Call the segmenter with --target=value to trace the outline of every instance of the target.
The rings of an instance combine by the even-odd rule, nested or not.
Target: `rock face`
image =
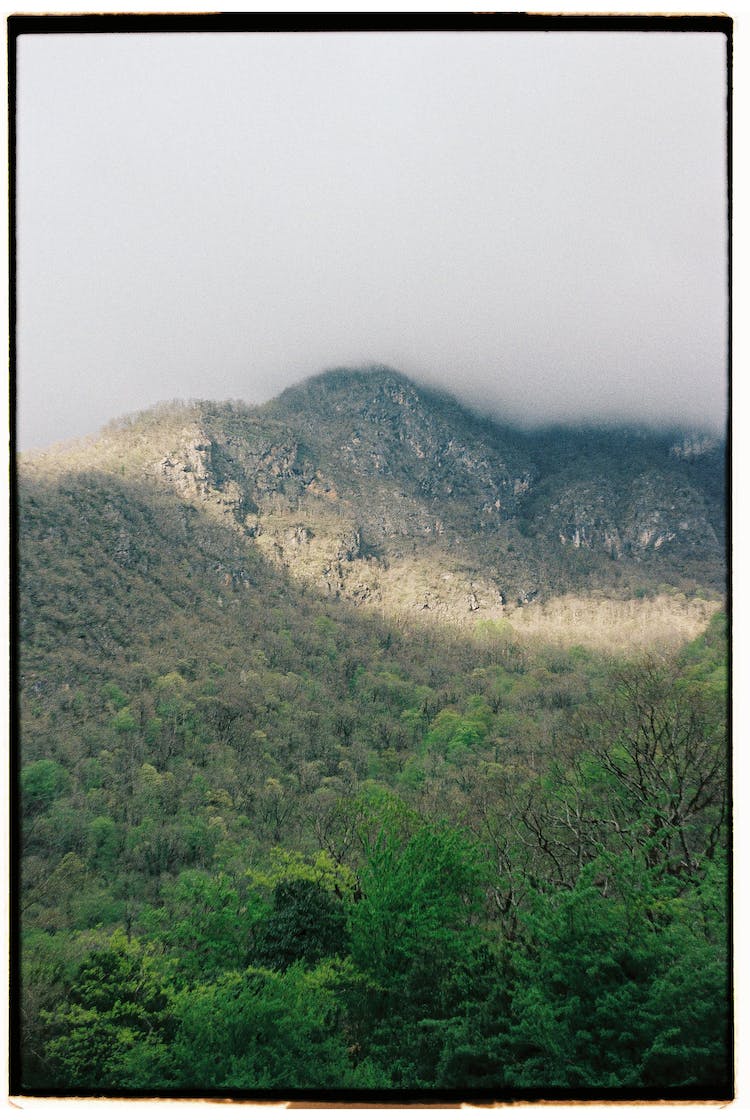
[[[186,506],[237,532],[247,545],[322,593],[368,607],[447,620],[497,618],[558,593],[616,589],[618,594],[665,584],[723,591],[725,575],[724,516],[724,447],[719,439],[694,433],[564,428],[524,431],[474,415],[449,396],[420,388],[390,369],[337,370],[310,379],[260,408],[203,402],[164,415],[144,414],[89,445],[87,468],[146,475],[150,485],[176,492]],[[114,545],[119,563],[130,564],[133,543],[122,539]]]
[[[693,553],[696,549],[711,554],[720,552],[720,526],[714,527],[705,496],[696,488],[676,480],[673,476],[656,470],[630,479],[623,494],[618,494],[606,478],[565,490],[549,509],[550,519],[555,526],[561,544],[601,552],[615,559],[625,556],[637,559],[671,544]]]
[[[679,459],[688,460],[693,460],[713,454],[720,450],[720,442],[717,438],[698,433],[685,433],[678,442],[674,443],[670,449],[670,454]]]
[[[478,420],[447,396],[420,390],[402,376],[386,369],[363,372],[335,371],[286,392],[265,408],[266,414],[282,418],[296,431],[317,462],[323,462],[340,498],[358,506],[365,536],[374,544],[398,536],[441,537],[457,522],[463,531],[495,528],[503,521],[512,518],[530,485],[532,466],[524,449],[509,440],[504,442],[497,427]]]

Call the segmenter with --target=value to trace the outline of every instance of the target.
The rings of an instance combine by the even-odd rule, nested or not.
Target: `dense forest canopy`
[[[35,459],[19,467],[18,659],[20,942],[19,1088],[32,1094],[347,1094],[730,1096],[731,1016],[728,934],[727,634],[723,610],[723,451],[668,434],[561,435],[531,444],[383,372],[349,380],[341,373],[286,394],[262,410],[202,404],[155,412],[113,427],[88,446]],[[587,631],[593,602],[611,613],[609,637]]]

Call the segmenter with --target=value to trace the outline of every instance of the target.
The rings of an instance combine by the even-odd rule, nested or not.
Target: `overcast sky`
[[[727,352],[726,41],[721,33],[402,33],[342,34],[145,34],[24,36],[19,39],[17,108],[18,434],[22,450],[93,431],[111,418],[174,397],[267,399],[291,383],[334,365],[384,363],[509,419],[534,422],[615,418],[718,427],[725,421]]]

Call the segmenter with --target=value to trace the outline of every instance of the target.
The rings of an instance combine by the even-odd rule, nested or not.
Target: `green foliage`
[[[463,761],[485,742],[491,723],[491,713],[478,696],[469,699],[469,711],[465,716],[451,708],[444,709],[436,716],[424,741],[427,748],[439,752],[447,761],[454,762]]]
[[[129,941],[120,933],[113,935],[106,947],[92,952],[80,967],[69,988],[68,999],[53,1011],[41,1012],[50,1037],[46,1047],[46,1056],[49,1067],[49,1087],[80,1091],[130,1089],[149,1085],[158,1090],[169,1084],[170,1050],[167,1044],[169,1031],[169,992],[162,987],[154,960],[146,955],[137,941]]]
[[[143,927],[162,949],[169,963],[164,968],[182,984],[216,976],[225,970],[243,968],[249,961],[253,925],[263,911],[262,904],[252,899],[245,898],[231,878],[225,873],[213,875],[197,870],[185,870],[164,890],[164,905],[157,909],[149,908],[140,916]]]
[[[112,718],[111,723],[113,730],[119,734],[124,734],[135,731],[137,726],[136,720],[129,707],[126,706],[117,711]]]
[[[124,707],[128,704],[128,698],[124,692],[113,682],[108,682],[102,689],[102,693],[107,700],[112,704],[114,708],[118,710]]]
[[[30,813],[36,813],[49,809],[55,799],[61,796],[70,783],[70,776],[62,765],[52,759],[41,759],[22,768],[20,774],[20,786],[25,810]]]
[[[336,897],[317,883],[302,879],[280,881],[273,891],[273,909],[256,930],[254,954],[258,960],[276,970],[284,970],[297,960],[313,964],[325,957],[346,955],[346,922],[342,904]]]
[[[586,865],[570,892],[537,892],[522,919],[523,937],[512,957],[515,977],[507,1042],[513,1060],[505,1070],[510,1082],[524,1087],[585,1085],[605,1089],[621,1086],[667,1089],[690,1085],[725,1085],[728,1081],[725,1044],[727,1015],[726,942],[717,931],[707,938],[703,918],[706,901],[697,895],[677,904],[643,864],[603,857]]]
[[[418,824],[406,837],[402,830],[383,828],[372,842],[365,842],[365,862],[359,871],[361,896],[349,906],[351,957],[364,982],[350,996],[349,1006],[362,1050],[390,1072],[394,1085],[430,1084],[437,1058],[434,1040],[426,1040],[424,1032],[415,1029],[423,1019],[446,1018],[469,985],[479,941],[477,928],[473,923],[480,909],[481,865],[477,854],[461,832],[444,825]]]
[[[243,972],[227,972],[215,983],[198,985],[179,994],[174,1003],[176,1031],[172,1052],[174,1083],[178,1088],[265,1090],[339,1088],[350,1083],[351,1065],[342,1037],[334,1030],[338,1013],[334,990],[338,976],[328,965],[308,972],[301,964],[293,964],[282,975],[267,969],[251,968]]]
[[[255,868],[248,871],[248,877],[252,885],[268,890],[273,890],[282,883],[294,881],[306,882],[318,886],[326,892],[332,893],[341,898],[350,898],[356,884],[356,877],[349,867],[336,861],[326,851],[318,851],[308,856],[276,846],[269,853],[268,869],[262,870]]]
[[[112,871],[122,846],[122,830],[110,816],[99,816],[90,821],[87,830],[87,838],[91,865],[103,871]]]

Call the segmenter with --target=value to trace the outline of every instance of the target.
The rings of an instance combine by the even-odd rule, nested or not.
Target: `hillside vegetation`
[[[672,436],[590,436],[576,474],[574,436],[531,456],[534,435],[505,431],[384,371],[314,380],[261,409],[201,403],[171,406],[114,425],[93,441],[21,462],[19,473],[19,752],[22,979],[19,1088],[32,1093],[286,1096],[290,1094],[591,1095],[727,1096],[731,1091],[727,879],[726,621],[723,614],[721,449],[694,452]],[[576,506],[588,543],[560,540],[558,504],[610,470],[619,505]],[[664,542],[625,546],[658,522]],[[638,444],[637,471],[620,451],[631,439]]]

